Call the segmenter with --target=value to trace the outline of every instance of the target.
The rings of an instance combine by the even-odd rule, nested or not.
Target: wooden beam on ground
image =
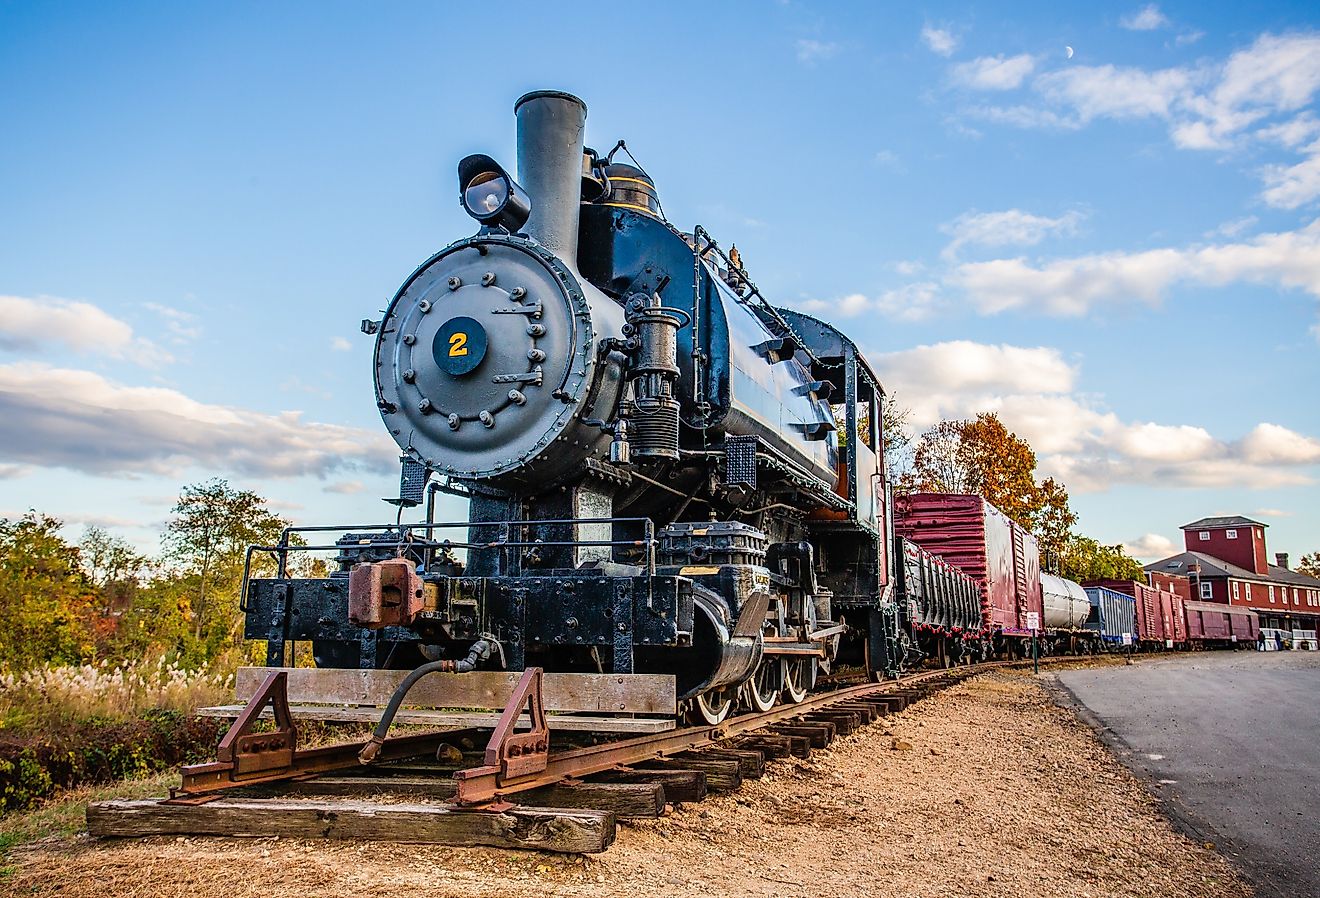
[[[732,742],[727,747],[759,751],[768,760],[785,758],[791,755],[792,749],[790,737],[765,734],[755,734],[755,735],[739,737]]]
[[[644,734],[660,733],[675,729],[674,719],[576,715],[572,714],[549,714],[547,719],[550,730]],[[395,724],[494,729],[499,719],[500,713],[443,711],[431,709],[401,709],[395,717]],[[377,723],[385,710],[375,706],[356,706],[300,704],[289,706],[294,719],[340,722]],[[236,718],[246,706],[234,704],[199,709],[199,716],[226,718]],[[530,729],[530,719],[524,714],[515,725],[516,729]],[[268,707],[260,716],[268,720],[272,715]]]
[[[639,784],[657,784],[663,786],[665,801],[675,803],[699,801],[705,797],[708,791],[707,776],[704,771],[675,769],[659,770],[644,770],[629,768],[606,771],[593,776],[591,780],[603,783]]]
[[[748,749],[703,748],[697,751],[680,753],[673,756],[676,760],[683,761],[691,759],[733,760],[739,764],[739,771],[743,779],[759,779],[764,775],[765,757],[760,751]]]
[[[126,800],[91,803],[86,810],[89,834],[100,837],[132,837],[172,835],[240,836],[371,840],[527,849],[569,853],[597,853],[606,849],[615,838],[615,815],[608,811],[516,807],[502,812],[465,811],[439,805],[378,803],[344,800],[268,799],[251,800],[224,798],[197,805],[164,804],[157,800]]]
[[[873,721],[879,716],[875,705],[869,703],[859,702],[845,702],[830,707],[858,714],[862,718],[861,723],[864,725]]]
[[[736,789],[742,784],[741,763],[735,760],[686,758],[682,760],[674,759],[658,759],[645,761],[633,766],[643,770],[698,770],[705,773],[708,792],[730,791]]]
[[[804,737],[808,738],[812,748],[826,748],[834,736],[834,728],[832,724],[818,724],[795,720],[790,724],[778,724],[771,727],[771,731],[776,734]]]
[[[671,675],[649,674],[627,674],[545,673],[542,688],[546,711],[606,713],[676,714],[676,679]],[[409,671],[312,668],[239,667],[236,678],[236,700],[245,704],[273,670],[288,671],[288,698],[292,704],[385,705]],[[503,710],[520,678],[520,672],[477,671],[469,673],[433,673],[420,680],[408,694],[407,705],[421,708],[452,708]]]
[[[849,735],[860,726],[860,721],[856,715],[850,712],[836,710],[832,707],[807,714],[807,721],[833,724],[838,735]]]

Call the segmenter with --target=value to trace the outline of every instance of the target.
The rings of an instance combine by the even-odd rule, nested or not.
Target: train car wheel
[[[716,725],[724,721],[732,711],[735,693],[730,690],[717,689],[698,694],[692,701],[688,716],[694,725]]]
[[[778,701],[780,693],[784,685],[784,676],[783,665],[780,661],[764,657],[742,690],[747,708],[757,712],[769,711]]]
[[[788,703],[798,703],[804,700],[808,693],[814,688],[817,671],[817,664],[815,658],[806,658],[793,661],[784,662],[786,670],[784,681],[784,697]]]

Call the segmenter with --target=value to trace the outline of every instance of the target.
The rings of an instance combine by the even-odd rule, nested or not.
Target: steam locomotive
[[[927,654],[949,661],[987,646],[977,586],[944,570],[946,603],[901,600],[894,583],[921,574],[900,557],[883,463],[884,389],[853,340],[825,322],[766,301],[733,250],[726,252],[702,227],[681,232],[664,217],[656,184],[620,142],[606,155],[584,145],[585,104],[566,92],[535,91],[517,101],[517,180],[490,155],[470,155],[458,164],[459,199],[477,229],[433,255],[408,277],[380,318],[362,322],[375,341],[374,386],[382,421],[402,450],[398,519],[378,526],[296,528],[305,548],[335,551],[337,569],[321,577],[291,577],[292,531],[279,546],[253,548],[279,558],[274,576],[245,578],[246,637],[266,641],[268,665],[284,664],[291,643],[310,640],[318,667],[468,671],[479,667],[675,676],[681,710],[695,722],[716,723],[734,711],[800,701],[837,664],[861,665],[878,679]],[[441,491],[468,500],[468,520],[436,521],[435,498]],[[403,509],[425,505],[425,521],[403,524]],[[331,545],[308,535],[342,532]]]

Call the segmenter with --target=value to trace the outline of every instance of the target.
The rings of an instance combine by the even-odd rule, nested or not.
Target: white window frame
[[[1240,589],[1240,583],[1237,581],[1231,581],[1231,586],[1232,598],[1237,601],[1240,597],[1239,591]]]
[[[1200,598],[1204,601],[1209,601],[1213,599],[1213,583],[1206,581],[1202,581],[1200,584]]]
[[[1209,531],[1200,531],[1198,537],[1200,541],[1209,541],[1210,537]]]
[[[1270,603],[1274,603],[1276,590],[1274,584],[1268,584],[1268,597]]]
[[[1226,529],[1226,538],[1230,540],[1236,540],[1238,537],[1238,533],[1236,529]]]

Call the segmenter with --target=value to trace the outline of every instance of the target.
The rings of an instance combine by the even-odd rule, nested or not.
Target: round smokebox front
[[[380,331],[376,360],[377,390],[384,422],[405,452],[437,471],[459,477],[487,479],[536,465],[536,458],[567,431],[590,369],[591,325],[589,310],[576,279],[545,251],[515,239],[490,239],[458,245],[437,255],[418,271],[393,300]]]

